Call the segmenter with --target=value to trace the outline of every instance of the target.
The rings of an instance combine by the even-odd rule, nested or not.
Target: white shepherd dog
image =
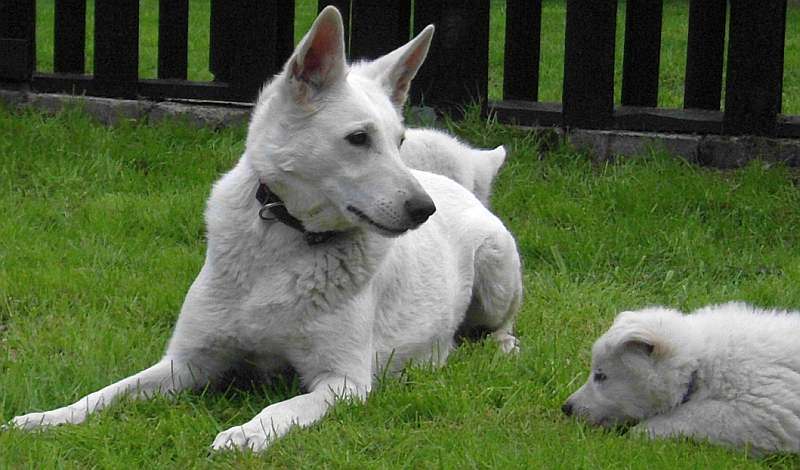
[[[703,308],[689,315],[662,307],[651,307],[639,311],[619,313],[611,328],[593,345],[592,369],[587,382],[567,400],[563,407],[565,413],[584,418],[593,424],[610,427],[638,423],[634,430],[655,438],[685,436],[740,448],[749,447],[755,455],[771,452],[800,452],[800,313],[758,309],[743,303],[728,303]]]
[[[151,367],[56,410],[15,417],[12,425],[26,429],[80,421],[124,395],[135,398],[200,388],[245,362],[265,375],[290,365],[299,375],[305,394],[268,406],[248,422],[219,433],[212,447],[262,450],[295,425],[307,426],[321,419],[337,399],[365,399],[378,372],[397,370],[410,360],[443,362],[454,345],[454,335],[460,327],[487,328],[505,353],[518,349],[512,326],[522,298],[520,263],[514,239],[501,222],[462,186],[443,176],[408,169],[401,161],[398,150],[405,130],[399,115],[411,81],[426,56],[433,33],[431,25],[404,46],[372,62],[348,66],[345,60],[342,18],[335,8],[324,9],[280,73],[262,91],[252,114],[244,154],[236,166],[215,184],[206,209],[208,248],[204,266],[188,292],[164,357]]]

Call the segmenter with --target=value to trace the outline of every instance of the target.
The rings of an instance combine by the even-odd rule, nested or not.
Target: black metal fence
[[[375,57],[402,44],[429,22],[438,26],[429,57],[413,85],[412,101],[446,108],[479,101],[501,120],[520,124],[605,129],[800,137],[800,116],[780,115],[787,0],[690,0],[684,109],[657,108],[659,61],[663,0],[627,0],[621,106],[614,107],[614,60],[617,0],[565,0],[567,8],[562,104],[538,102],[542,0],[507,0],[503,100],[488,102],[489,26],[490,0],[320,0],[317,6],[336,5],[345,17],[350,57]],[[295,0],[211,0],[210,43],[210,67],[214,82],[187,81],[188,0],[160,0],[157,79],[138,78],[139,0],[96,0],[94,18],[94,74],[84,73],[86,0],[55,0],[54,73],[40,73],[35,69],[35,0],[0,0],[0,85],[21,84],[39,92],[60,92],[129,98],[252,101],[263,81],[278,71],[293,49]],[[726,23],[728,34],[727,64],[725,72],[725,107],[721,110]]]

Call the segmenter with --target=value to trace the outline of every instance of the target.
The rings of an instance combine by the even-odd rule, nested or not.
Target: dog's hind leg
[[[515,242],[507,231],[503,230],[491,234],[478,249],[475,256],[475,280],[473,290],[473,299],[467,313],[465,323],[468,327],[486,329],[490,331],[489,336],[498,342],[501,350],[506,353],[518,353],[518,342],[513,330],[516,315],[521,306],[522,294],[521,265]]]
[[[149,368],[86,396],[70,405],[49,411],[31,413],[13,418],[11,424],[16,428],[28,430],[63,424],[80,424],[92,413],[101,410],[120,397],[125,396],[137,399],[149,398],[156,394],[164,394],[175,393],[182,390],[200,387],[207,383],[209,379],[208,374],[198,367],[193,367],[187,362],[181,362],[165,358]]]

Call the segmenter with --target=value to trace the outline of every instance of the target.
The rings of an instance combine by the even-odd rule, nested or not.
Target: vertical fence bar
[[[400,46],[409,40],[411,5],[411,0],[389,0],[382,2],[359,0],[353,0],[351,8],[350,55],[351,59],[366,58],[376,58]]]
[[[345,45],[349,55],[350,28],[351,8],[351,0],[318,0],[318,11],[322,11],[327,6],[333,6],[338,9],[343,19],[345,36]]]
[[[85,70],[85,45],[86,23],[86,0],[55,0],[54,46],[54,72],[59,73],[66,73],[83,74]]]
[[[506,18],[503,93],[503,99],[510,100],[521,100],[538,101],[538,96],[542,5],[541,0],[506,0]]]
[[[210,35],[209,68],[216,80],[226,82],[230,80],[232,67],[231,63],[232,59],[232,51],[235,46],[234,41],[234,36],[236,31],[235,16],[235,9],[231,8],[227,5],[225,0],[211,0],[210,7]]]
[[[138,48],[139,4],[138,0],[119,0],[115,2],[99,1],[95,4],[94,54],[94,77],[99,93],[109,96],[127,97],[131,98],[135,97],[138,75]]]
[[[435,23],[436,30],[426,63],[422,67],[412,85],[412,102],[416,104],[437,105],[440,109],[458,113],[463,106],[476,102],[485,105],[488,93],[488,61],[490,0],[414,0],[414,29],[417,34],[430,23]]]
[[[259,90],[265,81],[278,71],[281,64],[277,64],[276,58],[277,27],[279,20],[276,16],[278,0],[240,0],[231,24],[235,27],[231,33],[231,48],[226,51],[231,57],[230,81],[237,99],[248,102],[256,100]]]
[[[0,0],[0,78],[15,80],[28,80],[35,69],[36,57],[35,21],[36,15],[35,0]]]
[[[613,117],[615,36],[617,0],[567,0],[564,76],[563,111],[563,125],[568,127],[599,128],[610,125]]]
[[[186,79],[188,66],[188,0],[159,0],[158,67],[158,77],[164,79]]]
[[[241,99],[248,101],[254,101],[261,86],[276,71],[275,58],[275,48],[277,19],[274,15],[276,0],[241,0],[240,8],[237,12],[236,46],[234,50],[234,61],[235,67],[232,79],[234,85],[238,88]]]
[[[684,98],[684,108],[693,108],[713,110],[719,110],[721,98],[727,0],[690,0],[689,13],[689,23]]]
[[[277,0],[275,15],[277,21],[275,57],[275,61],[276,69],[281,66],[287,61],[294,49],[294,31],[295,9],[295,0]]]
[[[656,107],[658,100],[658,89],[662,20],[663,0],[628,0],[627,3],[621,100],[623,105]]]
[[[731,4],[725,106],[723,130],[726,134],[743,134],[774,135],[777,128],[777,115],[780,111],[783,69],[787,1],[783,0],[771,0],[767,2],[752,0],[732,0]]]
[[[293,26],[279,25],[284,21],[293,23],[294,15],[281,19],[277,15],[287,7],[285,0],[239,0],[234,8],[222,0],[213,0],[211,6],[211,37],[210,66],[216,80],[228,82],[231,86],[231,99],[250,102],[256,99],[258,91],[265,81],[278,71],[282,64],[277,62],[277,51],[286,47],[288,32]]]

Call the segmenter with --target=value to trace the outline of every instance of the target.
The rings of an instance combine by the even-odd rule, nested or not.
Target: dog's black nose
[[[427,194],[422,195],[424,196],[417,196],[407,200],[405,203],[405,208],[411,220],[418,225],[424,223],[436,210],[435,204]]]
[[[568,416],[572,416],[573,411],[573,407],[571,403],[570,402],[566,402],[562,405],[561,410]]]

